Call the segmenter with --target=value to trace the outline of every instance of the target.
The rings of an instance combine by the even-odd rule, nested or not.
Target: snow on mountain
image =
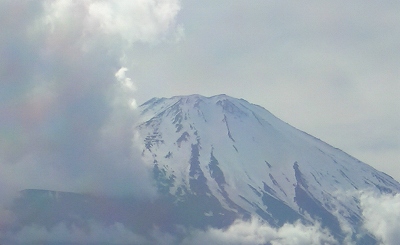
[[[277,225],[300,218],[307,220],[320,219],[323,224],[340,233],[340,222],[344,221],[350,224],[354,230],[361,219],[361,213],[357,197],[341,199],[344,194],[348,197],[361,190],[368,190],[383,193],[396,193],[400,191],[400,184],[389,176],[361,162],[342,151],[285,123],[263,108],[241,99],[237,99],[224,95],[205,97],[197,95],[171,97],[170,99],[162,98],[154,98],[140,106],[141,118],[135,127],[136,133],[135,140],[141,149],[143,159],[154,168],[155,177],[159,183],[159,189],[178,197],[187,194],[198,195],[202,193],[216,198],[223,208],[238,213],[256,213],[269,222]],[[206,215],[213,215],[211,211]]]

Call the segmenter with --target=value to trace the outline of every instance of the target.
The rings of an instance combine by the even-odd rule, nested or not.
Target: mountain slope
[[[351,195],[359,190],[370,190],[382,193],[399,193],[400,185],[393,178],[363,163],[343,152],[283,122],[261,107],[249,103],[241,99],[235,99],[225,95],[220,95],[207,98],[199,95],[173,97],[169,99],[152,99],[141,106],[141,119],[136,128],[136,137],[140,144],[142,155],[146,162],[154,164],[154,172],[159,184],[159,189],[177,197],[188,195],[215,197],[224,209],[245,215],[256,212],[271,224],[278,225],[301,218],[305,220],[321,219],[322,224],[328,227],[337,234],[341,233],[340,220],[346,220],[355,230],[361,221],[361,213],[357,198],[348,198],[344,203],[339,197],[343,195]],[[212,215],[211,210],[204,210],[205,214]]]

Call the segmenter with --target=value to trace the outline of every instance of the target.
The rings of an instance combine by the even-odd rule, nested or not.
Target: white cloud
[[[400,194],[392,195],[378,195],[367,192],[361,194],[360,199],[360,205],[362,210],[362,214],[364,219],[364,227],[380,241],[382,245],[397,245],[400,240]]]
[[[241,245],[250,244],[264,244],[269,243],[273,245],[282,245],[286,244],[301,245],[338,244],[328,231],[321,228],[319,224],[311,225],[305,225],[299,222],[292,224],[286,224],[279,228],[272,227],[256,218],[253,218],[249,221],[238,220],[226,229],[221,229],[211,228],[205,231],[196,231],[183,242],[183,244],[217,244],[221,245],[226,244],[243,244]]]
[[[119,98],[115,98],[118,100],[128,102],[129,106],[133,109],[137,109],[137,104],[135,99],[134,98],[134,93],[137,89],[131,78],[127,77],[125,73],[129,70],[125,67],[121,67],[115,74],[116,79],[120,82],[120,85],[122,90],[120,94]]]
[[[317,221],[313,224],[305,225],[299,222],[293,224],[287,223],[279,228],[272,227],[260,220],[254,217],[250,221],[236,220],[230,227],[223,229],[210,228],[205,231],[196,230],[189,233],[182,244],[218,244],[222,245],[227,244],[265,244],[280,245],[291,244],[295,245],[316,244],[340,244],[355,245],[354,237],[358,239],[362,235],[370,234],[376,238],[381,245],[396,245],[400,239],[399,231],[400,229],[400,194],[383,194],[372,192],[368,190],[348,193],[336,193],[341,201],[352,200],[355,198],[359,200],[363,221],[356,234],[353,227],[344,219],[340,219],[341,227],[344,233],[343,241],[339,242],[332,236],[328,230],[322,228]]]
[[[118,44],[123,47],[128,47],[135,42],[139,41],[144,42],[152,42],[157,41],[169,32],[174,25],[176,16],[180,9],[180,5],[178,0],[141,0],[129,1],[125,0],[121,1],[87,0],[59,0],[53,1],[45,0],[45,14],[43,22],[50,26],[51,36],[64,45],[66,40],[73,40],[84,50],[89,50],[93,48],[93,44],[98,42],[106,37],[113,37]],[[57,37],[61,35],[65,40],[61,40]],[[75,35],[69,38],[68,35]]]

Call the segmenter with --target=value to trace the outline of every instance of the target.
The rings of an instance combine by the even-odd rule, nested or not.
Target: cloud
[[[380,195],[378,196],[368,192],[366,192],[361,194],[360,199],[360,205],[362,210],[362,214],[364,218],[364,227],[379,240],[381,244],[389,245],[393,245],[398,244],[398,241],[400,241],[400,236],[399,232],[400,228],[400,194],[392,195]]]
[[[120,98],[118,98],[118,100],[126,103],[128,101],[130,106],[133,110],[137,108],[137,103],[135,99],[133,98],[133,94],[137,89],[131,78],[127,77],[125,73],[129,70],[125,67],[120,68],[115,75],[116,79],[119,81],[121,86],[125,93],[123,94],[126,96],[120,96]]]
[[[231,245],[238,244],[244,245],[249,244],[263,244],[280,245],[291,244],[295,245],[324,244],[334,245],[339,244],[353,245],[357,242],[353,239],[358,239],[367,234],[371,234],[383,245],[393,245],[398,244],[400,223],[399,207],[400,203],[400,195],[380,194],[367,191],[349,193],[341,193],[341,201],[355,198],[359,200],[363,220],[360,227],[352,227],[347,220],[341,218],[341,226],[346,236],[339,241],[326,229],[321,227],[318,220],[308,224],[304,224],[298,221],[294,223],[287,223],[280,227],[273,227],[255,215],[249,220],[237,220],[229,226],[224,228],[217,228],[209,227],[204,230],[178,226],[170,223],[170,228],[174,227],[175,233],[170,233],[159,229],[155,226],[150,230],[146,230],[146,234],[136,233],[133,228],[122,223],[109,223],[105,224],[93,221],[83,221],[89,225],[80,226],[62,223],[49,227],[44,227],[34,224],[22,227],[17,230],[8,229],[12,223],[13,218],[11,213],[0,212],[0,217],[8,219],[8,223],[0,221],[0,226],[5,232],[0,233],[0,241],[27,243],[43,241],[52,242],[62,242],[91,243],[105,242],[112,244],[172,244],[215,244],[222,245],[227,244]]]
[[[147,239],[142,236],[136,234],[120,223],[115,223],[111,225],[106,225],[94,222],[91,222],[89,226],[84,229],[78,227],[74,225],[68,226],[64,223],[60,223],[49,229],[45,227],[36,225],[25,226],[15,234],[8,233],[3,239],[3,241],[15,244],[34,244],[46,242],[47,243],[62,243],[85,244],[131,244],[148,244]]]
[[[230,226],[224,229],[210,228],[204,231],[200,230],[193,230],[187,234],[182,244],[266,244],[277,245],[292,244],[296,245],[309,244],[343,244],[352,245],[357,243],[354,239],[359,239],[362,235],[371,234],[381,245],[393,245],[398,244],[400,237],[398,232],[400,228],[400,194],[382,194],[366,190],[348,193],[336,193],[339,199],[344,202],[355,199],[359,201],[359,206],[362,217],[361,227],[354,229],[347,220],[343,219],[339,220],[345,236],[341,242],[335,239],[328,230],[322,228],[316,220],[313,224],[304,224],[297,222],[292,224],[288,223],[279,228],[273,227],[255,217],[248,221],[241,220],[237,220]]]
[[[346,210],[338,210],[334,211],[335,215],[339,218],[341,228],[345,236],[343,244],[355,244],[354,238],[358,239],[365,235],[375,238],[379,244],[386,245],[397,244],[399,239],[398,231],[400,227],[400,212],[398,211],[400,207],[400,194],[390,194],[380,193],[370,189],[363,190],[342,192],[336,192],[335,195],[341,202],[348,203],[355,202],[356,206],[359,210],[360,218],[360,227],[354,227],[354,221],[351,220],[351,217]],[[345,217],[349,218],[347,221]]]
[[[254,217],[249,221],[236,220],[231,226],[226,229],[222,229],[210,228],[205,231],[194,231],[189,237],[184,240],[183,244],[217,244],[221,245],[226,244],[270,244],[274,245],[293,244],[300,245],[313,244],[317,245],[324,244],[338,244],[332,236],[327,230],[321,228],[319,224],[311,225],[305,225],[299,222],[292,224],[288,223],[279,228],[274,228]]]
[[[250,221],[237,220],[232,225],[225,229],[210,228],[205,231],[196,229],[192,230],[181,228],[181,234],[175,235],[154,228],[146,235],[135,233],[129,228],[120,223],[116,223],[107,225],[91,221],[87,227],[79,227],[75,225],[68,225],[61,223],[49,228],[33,224],[34,225],[25,226],[16,232],[8,232],[2,234],[1,241],[19,244],[45,242],[63,242],[84,244],[91,243],[124,244],[180,244],[184,245],[189,244],[207,244],[230,245],[239,244],[243,245],[247,244],[251,245],[258,244],[285,245],[283,244],[304,245],[339,244],[330,234],[327,230],[321,228],[319,224],[313,225],[305,225],[298,222],[293,224],[286,224],[279,228],[274,228],[254,217]]]
[[[65,32],[73,34],[76,33],[81,37],[75,41],[79,41],[83,48],[92,48],[93,42],[96,42],[105,35],[109,38],[110,36],[114,36],[129,45],[137,41],[148,42],[153,42],[158,40],[168,32],[174,24],[175,18],[180,9],[179,1],[175,0],[169,0],[165,1],[155,0],[121,1],[104,1],[88,0],[80,1],[74,0],[70,1],[66,0],[58,0],[56,1],[45,1],[45,9],[47,14],[44,17],[44,22],[50,26],[52,33]],[[59,30],[59,27],[67,27],[67,30]],[[79,26],[78,30],[75,25]]]
[[[290,224],[289,222],[278,228],[269,226],[268,224],[255,217],[248,221],[241,220],[237,220],[230,226],[224,229],[210,228],[204,231],[200,230],[195,230],[188,232],[182,244],[206,244],[210,243],[215,244],[269,244],[274,245],[293,244],[297,245],[306,244],[343,244],[352,245],[357,243],[354,239],[359,239],[364,235],[369,234],[376,238],[379,243],[383,245],[393,245],[397,244],[400,238],[398,232],[400,228],[400,194],[383,194],[367,190],[348,193],[335,193],[341,201],[347,202],[354,199],[359,200],[361,214],[363,219],[360,227],[356,228],[351,226],[348,220],[342,219],[339,220],[345,236],[340,242],[333,237],[328,230],[322,228],[316,220],[313,224],[304,224],[297,222]]]
[[[149,180],[147,167],[141,162],[140,157],[133,144],[133,128],[136,116],[135,83],[127,64],[136,58],[131,48],[138,43],[154,43],[174,37],[176,27],[175,18],[180,9],[179,0],[148,0],[126,1],[80,0],[65,0],[19,1],[4,0],[0,2],[0,81],[2,88],[0,93],[0,178],[9,192],[27,188],[36,188],[66,191],[89,192],[118,195],[132,194],[147,195],[155,192]]]

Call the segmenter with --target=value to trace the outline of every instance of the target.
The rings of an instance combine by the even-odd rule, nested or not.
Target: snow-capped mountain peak
[[[136,128],[137,136],[143,144],[141,149],[143,158],[146,162],[153,162],[156,175],[162,190],[174,196],[195,195],[208,195],[216,198],[222,207],[231,211],[252,213],[256,210],[258,214],[271,222],[284,222],[274,209],[273,202],[279,202],[285,211],[306,219],[310,216],[324,216],[339,229],[337,214],[333,214],[333,209],[340,211],[341,217],[350,222],[355,222],[361,216],[357,201],[353,199],[343,204],[333,193],[370,189],[380,192],[399,192],[400,185],[390,177],[361,162],[341,151],[285,123],[263,108],[241,99],[237,99],[224,95],[205,97],[198,95],[190,95],[167,98],[153,98],[140,107],[141,119]]]

